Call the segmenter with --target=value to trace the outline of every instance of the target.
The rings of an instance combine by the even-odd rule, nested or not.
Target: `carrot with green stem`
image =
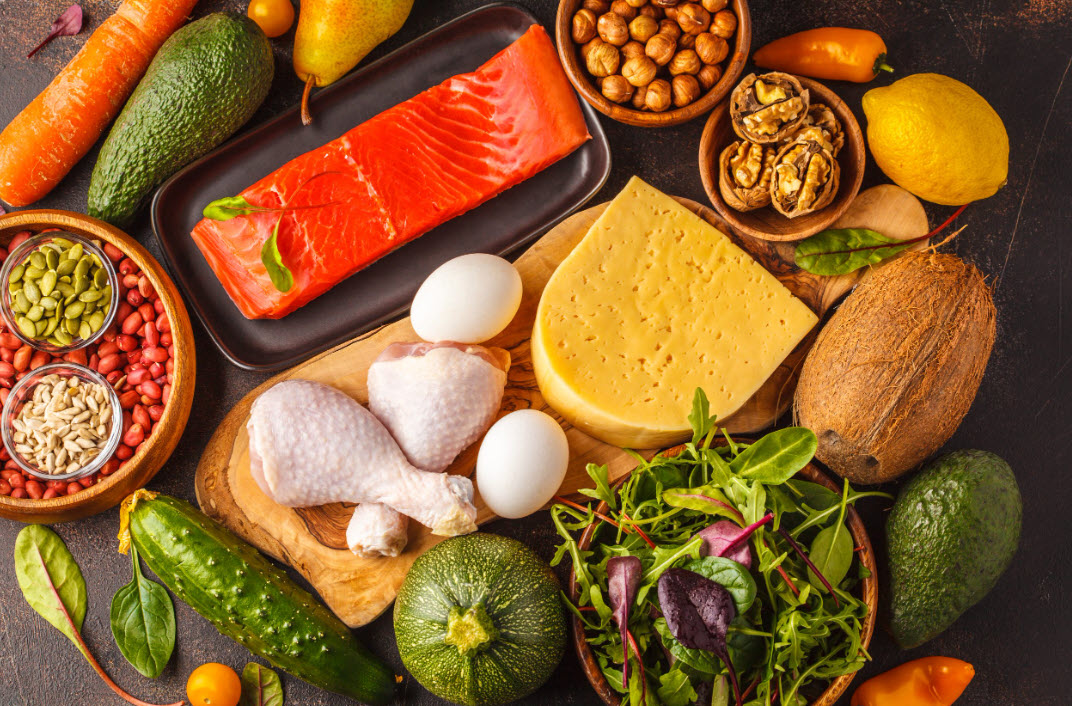
[[[52,190],[93,146],[120,111],[164,41],[185,21],[198,0],[125,0],[113,15],[102,23],[74,58],[53,80],[0,134],[0,199],[13,206],[26,206],[40,199]]]

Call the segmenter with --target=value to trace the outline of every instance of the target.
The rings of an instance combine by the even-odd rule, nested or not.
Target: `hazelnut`
[[[693,75],[683,74],[674,77],[672,81],[672,99],[675,106],[680,108],[685,106],[698,99],[701,93],[701,88],[697,79]]]
[[[616,103],[622,103],[630,99],[633,95],[635,88],[621,75],[611,75],[603,79],[601,86],[602,94],[610,101]]]
[[[678,40],[677,44],[679,49],[690,49],[694,48],[696,35],[688,34],[683,34]]]
[[[684,49],[676,53],[669,65],[670,74],[674,76],[684,74],[697,74],[702,67],[702,64],[695,50],[689,49]]]
[[[610,12],[617,14],[623,18],[627,23],[637,16],[638,10],[627,2],[627,0],[613,0],[610,7]]]
[[[663,9],[649,4],[639,8],[639,15],[649,16],[658,21],[664,17]]]
[[[679,9],[675,6],[664,8],[664,13],[667,18],[676,21],[678,10]]]
[[[703,32],[696,36],[694,49],[703,63],[711,65],[720,63],[727,58],[729,51],[729,46],[727,41],[721,37],[707,32]]]
[[[603,42],[592,48],[587,57],[586,64],[588,71],[597,78],[605,77],[618,72],[620,61],[620,55],[616,46]]]
[[[596,25],[597,19],[595,14],[591,10],[585,9],[581,9],[574,15],[572,23],[572,40],[580,45],[586,43],[596,36]]]
[[[705,90],[709,90],[719,81],[722,76],[722,70],[721,66],[713,65],[706,65],[697,73],[697,78],[701,86]]]
[[[625,59],[631,59],[637,57],[645,56],[644,44],[643,43],[633,40],[620,47],[620,52]]]
[[[657,33],[659,28],[658,22],[654,19],[646,15],[638,15],[635,19],[630,22],[628,27],[631,38],[640,42],[645,42]]]
[[[677,13],[676,20],[683,31],[688,34],[697,34],[701,32],[707,31],[711,23],[711,14],[700,5],[695,3],[689,3],[679,7]]]
[[[672,90],[670,83],[664,79],[656,79],[649,84],[645,95],[645,107],[654,112],[662,112],[666,110],[670,107]]]
[[[634,87],[646,86],[655,78],[658,68],[654,62],[646,56],[628,59],[622,67],[621,73]]]
[[[630,6],[638,9],[643,6],[647,4],[648,0],[625,0]]]
[[[615,46],[623,46],[629,39],[629,31],[625,20],[619,15],[612,12],[608,12],[598,18],[597,29],[599,36],[606,42]]]
[[[668,8],[676,6],[681,0],[651,0],[652,4],[659,7],[664,8]]]
[[[674,20],[668,19],[664,19],[659,22],[659,33],[667,36],[676,42],[682,33],[679,25]]]
[[[637,87],[634,92],[631,101],[634,108],[638,110],[643,110],[646,106],[645,98],[647,90],[647,86],[642,87]]]
[[[710,25],[710,32],[715,35],[725,39],[732,37],[737,28],[737,19],[733,12],[729,10],[721,10],[713,15]]]
[[[603,40],[598,37],[595,37],[582,45],[580,51],[582,58],[586,62],[591,51],[597,46],[604,44]]]
[[[649,39],[645,46],[645,54],[655,62],[659,66],[664,66],[672,60],[676,49],[676,41],[665,34],[659,33]]]
[[[701,3],[704,9],[713,14],[725,8],[728,4],[728,0],[701,0]]]
[[[609,11],[611,5],[610,0],[584,0],[583,4],[583,8],[591,11],[597,17]]]

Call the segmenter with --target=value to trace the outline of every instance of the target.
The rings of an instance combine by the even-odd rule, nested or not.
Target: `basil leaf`
[[[265,241],[261,251],[261,260],[267,271],[273,284],[279,292],[288,292],[294,283],[292,274],[282,261],[282,257],[277,244],[278,231],[282,220],[282,215],[277,222],[269,239]]]
[[[111,630],[121,653],[138,672],[149,678],[158,678],[169,661],[175,645],[176,633],[176,623],[173,603],[166,590],[160,585],[145,578],[142,573],[137,549],[132,544],[131,551],[133,569],[131,582],[118,590],[112,600],[110,614]]]
[[[26,600],[35,611],[70,639],[88,659],[92,660],[77,635],[81,629],[86,613],[88,600],[84,578],[75,560],[59,536],[48,528],[38,525],[29,525],[22,529],[16,539],[14,553],[15,568],[18,583]]]
[[[240,701],[238,706],[284,706],[284,695],[283,688],[279,675],[272,670],[256,663],[248,663],[244,669],[241,676],[242,688]]]
[[[833,229],[823,231],[800,242],[795,251],[795,262],[798,267],[814,274],[831,276],[850,273],[863,267],[876,264],[907,249],[917,241],[913,239],[907,241],[897,240],[868,229]]]
[[[226,221],[239,216],[249,215],[259,209],[253,206],[243,196],[235,196],[231,197],[225,197],[214,201],[207,205],[203,210],[203,217],[207,219],[218,221]]]
[[[741,615],[748,611],[754,602],[757,592],[757,586],[749,571],[741,564],[728,558],[711,556],[692,561],[682,567],[711,580],[727,589],[732,597],[738,614]]]
[[[740,453],[730,464],[731,470],[742,477],[772,485],[782,484],[791,478],[811,461],[817,449],[817,438],[811,430],[801,427],[788,427],[766,435]]]
[[[660,702],[666,706],[689,706],[697,701],[697,694],[690,682],[688,675],[679,669],[675,668],[659,676],[660,685],[656,692]]]
[[[809,558],[832,586],[837,587],[847,574],[852,562],[854,549],[852,539],[843,523],[839,522],[820,531],[813,540],[809,554]],[[808,569],[808,581],[817,589],[823,589],[822,583],[812,570]]]

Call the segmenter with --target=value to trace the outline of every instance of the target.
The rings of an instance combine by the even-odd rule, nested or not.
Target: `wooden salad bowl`
[[[837,158],[840,168],[840,182],[838,192],[832,202],[821,210],[792,219],[785,217],[770,206],[746,212],[738,211],[727,204],[719,189],[719,159],[723,150],[738,138],[730,121],[730,100],[725,100],[710,114],[702,134],[699,151],[699,169],[704,188],[713,206],[734,228],[752,237],[772,241],[797,241],[817,233],[829,227],[846,212],[860,190],[865,170],[866,146],[863,133],[857,120],[849,106],[829,88],[815,81],[802,77],[796,77],[810,93],[811,101],[829,106],[843,126],[845,137],[845,144]]]
[[[49,228],[57,228],[113,244],[133,260],[149,279],[162,301],[170,322],[174,348],[174,369],[171,395],[163,413],[152,434],[119,470],[90,487],[74,495],[45,499],[22,499],[0,496],[0,517],[30,523],[56,523],[76,520],[111,509],[133,491],[143,486],[158,472],[177,446],[191,412],[195,386],[196,364],[192,326],[185,306],[173,282],[152,255],[129,235],[103,222],[82,214],[60,210],[47,209],[22,211],[0,217],[0,244],[5,246],[17,232],[27,230],[37,232]]]
[[[853,507],[848,505],[845,520],[854,542],[860,562],[871,574],[862,580],[860,586],[861,598],[868,606],[868,613],[861,630],[861,646],[865,651],[870,644],[877,621],[878,595],[877,565],[874,551],[865,526]],[[608,683],[585,637],[584,628],[579,618],[570,613],[574,647],[586,677],[603,702],[608,706],[621,706],[622,702],[619,694]],[[841,676],[832,681],[811,706],[833,706],[845,691],[855,677],[854,673]],[[810,463],[796,475],[801,479],[819,484],[839,494],[842,489],[814,464]],[[582,551],[589,549],[597,524],[587,527],[578,542],[578,546]],[[571,600],[577,603],[579,598],[575,572],[571,569],[568,589]],[[679,445],[661,453],[668,457],[675,456],[685,449],[685,445]],[[631,475],[627,475],[616,480],[612,487],[616,493]],[[597,513],[606,513],[609,507],[602,501],[596,509]]]
[[[582,6],[582,0],[561,0],[556,19],[556,41],[561,62],[572,85],[590,105],[605,115],[619,122],[640,127],[664,127],[682,124],[706,113],[727,96],[737,84],[742,74],[750,53],[752,28],[748,0],[730,0],[730,4],[739,21],[731,52],[724,64],[724,72],[719,81],[696,100],[681,108],[673,108],[660,113],[636,110],[628,105],[614,103],[602,95],[592,76],[588,73],[580,54],[580,47],[572,40],[572,18]]]

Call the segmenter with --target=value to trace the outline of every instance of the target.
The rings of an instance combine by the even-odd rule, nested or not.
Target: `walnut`
[[[602,94],[609,100],[615,103],[622,103],[630,99],[635,91],[634,86],[627,81],[623,75],[611,75],[603,79],[601,86]]]
[[[675,42],[678,40],[682,33],[680,26],[673,19],[665,19],[660,21],[659,26],[659,33],[666,35]]]
[[[580,45],[586,43],[596,36],[596,27],[597,17],[591,10],[585,9],[581,9],[574,15],[572,23],[572,40]]]
[[[676,47],[676,42],[667,35],[660,32],[648,40],[645,46],[645,53],[650,58],[659,66],[665,66],[673,59]]]
[[[657,21],[661,20],[665,16],[662,8],[649,4],[639,8],[638,14],[651,17]]]
[[[711,14],[700,5],[695,3],[688,3],[678,7],[676,20],[684,33],[691,34],[696,34],[706,31],[711,23]]]
[[[645,42],[657,33],[659,28],[658,22],[654,19],[646,15],[639,15],[630,23],[628,27],[631,38],[640,42]]]
[[[843,128],[839,120],[830,108],[824,104],[814,103],[809,106],[808,114],[801,127],[792,137],[791,141],[814,141],[818,142],[831,152],[836,158],[846,142]]]
[[[634,108],[638,110],[642,110],[646,108],[646,98],[647,86],[642,87],[637,87],[634,92],[631,101]]]
[[[775,160],[769,190],[774,208],[788,218],[793,218],[820,210],[830,204],[837,192],[840,178],[839,166],[831,153],[817,142],[799,141],[787,144],[779,151]]]
[[[717,36],[727,39],[732,37],[737,28],[737,18],[731,10],[725,9],[714,14],[711,19],[709,31]]]
[[[769,144],[781,142],[798,130],[807,116],[809,105],[809,94],[794,76],[778,72],[772,72],[759,76],[750,73],[731,93],[730,114],[734,130],[742,139],[761,144]]]
[[[691,49],[685,49],[676,53],[669,65],[669,70],[671,75],[675,76],[683,74],[697,74],[702,66],[702,64],[696,52]]]
[[[700,59],[704,63],[710,65],[718,64],[725,60],[729,53],[729,43],[724,39],[708,32],[704,32],[696,35],[694,48]]]
[[[582,8],[587,9],[597,16],[601,15],[609,11],[611,5],[610,0],[584,0]]]
[[[615,46],[623,46],[629,39],[629,31],[626,21],[619,15],[612,12],[608,12],[598,18],[597,25],[597,30],[600,37],[606,42]]]
[[[769,187],[778,150],[776,146],[755,144],[747,141],[733,142],[721,153],[719,161],[719,185],[721,194],[728,205],[738,211],[746,212],[767,206],[772,202]]]
[[[699,82],[694,76],[687,74],[683,74],[674,77],[671,84],[672,88],[672,99],[675,106],[679,108],[683,107],[691,103],[700,97],[701,93],[701,88]]]
[[[602,41],[599,45],[593,47],[587,55],[586,64],[588,70],[594,77],[601,78],[617,73],[620,65],[620,53],[616,47]]]
[[[666,110],[670,107],[672,90],[670,83],[664,79],[657,79],[648,84],[645,96],[645,104],[646,108],[654,112],[662,112]]]
[[[646,86],[655,78],[658,68],[652,60],[646,56],[628,59],[621,68],[621,73],[634,87]]]
[[[633,40],[631,40],[620,48],[620,52],[625,59],[631,59],[636,57],[645,56],[645,48],[643,43]]]
[[[727,7],[728,0],[701,0],[701,3],[705,10],[713,14]]]
[[[610,12],[617,14],[623,18],[627,23],[637,16],[638,10],[627,2],[627,0],[613,0],[610,7]]]
[[[722,78],[722,67],[714,65],[706,65],[697,73],[697,78],[701,86],[705,90],[709,90]]]

